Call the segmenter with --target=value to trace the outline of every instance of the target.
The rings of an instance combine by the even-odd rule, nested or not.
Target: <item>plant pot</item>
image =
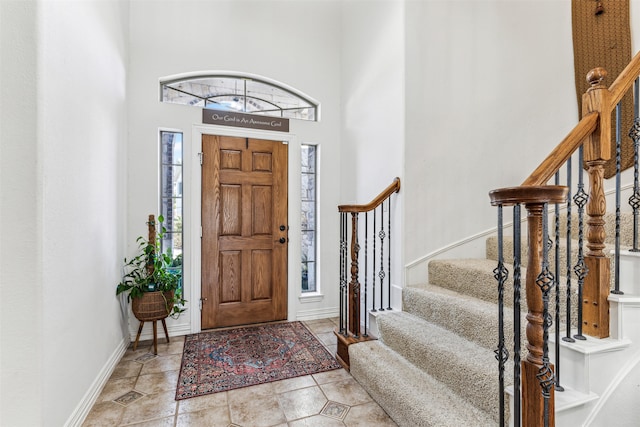
[[[142,295],[142,297],[132,299],[132,310],[135,317],[142,322],[158,320],[167,318],[173,308],[173,299],[174,295],[173,291],[164,292],[158,291],[147,292]]]

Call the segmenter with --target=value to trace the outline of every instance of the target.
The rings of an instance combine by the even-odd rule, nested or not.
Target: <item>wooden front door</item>
[[[281,320],[287,319],[287,159],[288,155],[287,146],[281,142],[234,137],[202,135],[202,273],[202,329]]]

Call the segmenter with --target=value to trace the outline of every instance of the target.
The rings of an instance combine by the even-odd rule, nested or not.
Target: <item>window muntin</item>
[[[317,258],[316,255],[317,243],[316,239],[317,221],[316,215],[317,211],[317,146],[313,145],[301,144],[301,243],[301,251],[302,255],[301,259],[302,293],[317,292],[316,275]]]
[[[288,118],[317,121],[318,117],[319,104],[309,97],[294,89],[270,80],[256,76],[239,73],[231,74],[221,74],[201,75],[161,81],[161,101],[206,108]]]
[[[162,242],[163,252],[169,254],[173,260],[173,267],[182,268],[183,242],[183,165],[183,133],[174,131],[160,131],[161,165],[160,193],[161,213],[164,218],[163,226],[167,229]]]

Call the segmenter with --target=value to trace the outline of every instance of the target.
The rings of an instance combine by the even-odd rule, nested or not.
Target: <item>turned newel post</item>
[[[527,212],[529,249],[528,254],[528,266],[526,278],[526,295],[528,308],[526,332],[528,353],[522,363],[522,399],[523,403],[522,418],[522,426],[529,426],[551,427],[555,426],[554,383],[553,365],[548,360],[548,332],[549,324],[545,325],[545,317],[548,313],[549,292],[554,283],[544,276],[548,272],[548,265],[543,262],[543,246],[547,243],[543,231],[543,219],[545,202],[525,203]]]
[[[604,191],[604,164],[611,156],[611,113],[612,109],[609,89],[602,83],[608,72],[602,68],[595,68],[588,73],[587,77],[590,87],[583,96],[583,116],[592,112],[599,112],[599,123],[595,131],[588,138],[584,146],[584,158],[589,176],[590,186],[589,200],[586,207],[587,217],[587,253],[585,257],[585,263],[588,273],[585,278],[582,301],[583,309],[583,321],[582,328],[583,332],[589,335],[602,338],[609,336],[609,308],[608,297],[610,289],[610,261],[603,251],[605,247],[605,221],[606,203]]]
[[[544,256],[546,240],[544,233],[544,225],[545,205],[567,202],[568,187],[558,186],[520,186],[522,187],[505,188],[489,192],[493,206],[523,204],[527,210],[528,250],[528,265],[526,277],[526,295],[528,310],[526,317],[527,321],[526,332],[527,341],[526,346],[528,352],[521,364],[521,387],[522,425],[528,427],[551,427],[555,426],[554,381],[554,372],[548,356],[548,335],[551,319],[548,310],[550,293],[555,283],[548,267],[548,262]]]
[[[351,280],[349,284],[348,297],[349,305],[348,309],[349,317],[349,330],[356,338],[360,336],[360,285],[358,277],[359,273],[358,258],[359,249],[358,236],[358,214],[354,211],[352,214],[352,226],[351,249]]]

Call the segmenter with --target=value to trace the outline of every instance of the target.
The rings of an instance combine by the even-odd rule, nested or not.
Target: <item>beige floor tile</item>
[[[118,378],[137,377],[142,369],[142,364],[131,360],[122,361],[116,366],[109,380],[120,379]]]
[[[321,333],[317,334],[317,336],[318,340],[326,346],[333,345],[337,345],[337,339],[336,335],[332,332],[324,332],[326,333]]]
[[[278,399],[288,421],[294,420],[319,414],[325,405],[327,401],[323,393],[318,386],[291,391],[278,395]]]
[[[179,337],[170,337],[170,342],[166,343],[164,340],[158,343],[158,355],[164,355],[177,354],[182,355],[184,348],[185,336],[181,336]]]
[[[231,419],[232,422],[243,427],[270,427],[277,424],[286,423],[286,418],[284,413],[279,404],[277,397],[274,395],[240,401],[234,401],[229,394],[229,404]]]
[[[104,387],[99,396],[96,402],[110,401],[116,398],[121,396],[129,391],[133,389],[137,379],[136,377],[128,377],[126,378],[110,379]]]
[[[175,400],[175,391],[166,391],[161,393],[151,394],[146,396],[128,405],[125,410],[122,419],[122,424],[128,424],[139,423],[144,421],[159,420],[171,416],[175,414],[177,404]]]
[[[152,354],[152,348],[148,345],[139,345],[137,349],[134,351],[131,346],[128,348],[122,358],[122,361],[128,361],[133,360],[148,353]]]
[[[343,427],[345,426],[344,422],[320,415],[319,415],[290,422],[288,427]],[[369,427],[374,427],[373,425]]]
[[[352,378],[350,374],[344,369],[340,368],[340,369],[333,370],[312,375],[315,380],[318,384],[324,384],[332,382],[347,380]]]
[[[271,396],[275,394],[273,386],[273,383],[268,383],[236,389],[227,391],[228,397],[229,402],[240,401],[248,400],[252,398],[263,397]]]
[[[353,378],[349,378],[349,379],[341,381],[324,384],[320,386],[326,397],[330,400],[351,406],[369,402],[373,400],[371,398],[368,394]]]
[[[201,411],[202,410],[222,406],[226,408],[228,403],[227,392],[220,392],[218,393],[214,393],[207,395],[190,398],[178,401],[178,412],[180,413]]]
[[[212,408],[200,410],[201,411],[183,413],[178,415],[176,427],[193,427],[197,426],[218,427],[227,427],[230,423],[230,419],[228,407],[225,405]]]
[[[162,372],[144,375],[139,376],[135,386],[135,390],[148,394],[161,392],[162,391],[173,390],[175,396],[175,392],[178,378],[178,371],[166,371]]]
[[[155,358],[144,363],[141,372],[140,370],[140,375],[146,375],[146,374],[162,372],[167,371],[179,371],[181,366],[182,355],[173,355],[159,356]]]
[[[103,427],[118,426],[125,410],[123,406],[111,401],[106,401],[104,402],[96,403],[93,407],[81,427]]]
[[[305,326],[315,334],[326,333],[332,333],[335,327],[334,323],[327,319],[319,319],[321,320],[306,321],[304,322]]]
[[[272,383],[273,387],[273,391],[277,394],[303,388],[315,386],[316,383],[310,374],[305,376],[297,377],[279,381]]]
[[[175,421],[174,416],[170,416],[172,417],[167,417],[159,419],[152,420],[146,421],[140,422],[142,423],[127,424],[127,427],[174,427]]]
[[[373,402],[362,404],[363,405],[352,406],[344,420],[345,425],[348,427],[369,427],[373,426],[380,427],[396,427],[396,424],[377,403]]]

